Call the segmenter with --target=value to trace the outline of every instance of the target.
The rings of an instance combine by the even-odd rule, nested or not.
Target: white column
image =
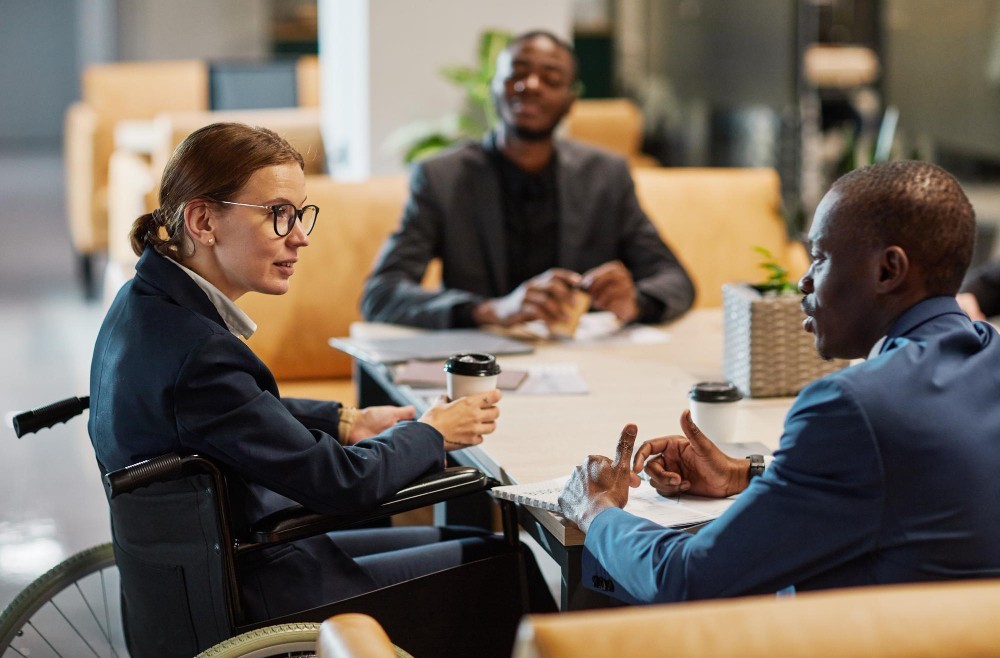
[[[319,0],[319,41],[321,64],[323,133],[331,175],[343,179],[356,179],[406,171],[399,153],[385,150],[385,138],[395,129],[419,120],[431,120],[462,109],[463,93],[441,77],[440,69],[450,65],[475,65],[480,34],[487,29],[507,30],[514,34],[533,29],[546,29],[564,38],[570,38],[572,25],[572,0],[564,0],[404,0]]]

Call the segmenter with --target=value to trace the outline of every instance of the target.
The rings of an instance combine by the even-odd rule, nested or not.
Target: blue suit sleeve
[[[444,457],[441,435],[430,425],[413,421],[400,423],[378,436],[349,447],[341,446],[335,436],[318,429],[308,429],[271,393],[260,388],[254,373],[259,366],[248,352],[219,333],[209,337],[189,354],[175,381],[173,393],[179,439],[189,450],[202,452],[226,464],[248,479],[321,513],[338,514],[377,504],[425,473],[442,468]]]
[[[824,574],[859,559],[873,549],[884,506],[883,466],[864,408],[833,377],[818,381],[802,392],[788,415],[780,449],[764,475],[755,479],[723,515],[694,535],[664,528],[614,507],[596,516],[585,539],[584,585],[600,584],[605,591],[613,587],[613,595],[631,602],[662,602],[772,593],[791,585],[822,579]]]

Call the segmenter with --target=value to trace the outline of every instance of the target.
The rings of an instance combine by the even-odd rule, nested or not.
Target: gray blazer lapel
[[[485,254],[490,280],[496,295],[505,294],[509,289],[504,223],[500,184],[496,171],[492,164],[487,150],[490,146],[484,142],[484,149],[480,175],[470,176],[474,186],[469,200],[473,207],[467,208],[467,215],[474,218],[479,236],[481,253]]]
[[[557,140],[556,145],[558,161],[557,166],[557,176],[559,211],[559,239],[558,266],[575,271],[579,271],[579,257],[582,253],[585,236],[585,228],[590,224],[586,221],[587,209],[584,201],[588,194],[581,184],[581,180],[578,174],[580,163],[576,152],[571,145]]]

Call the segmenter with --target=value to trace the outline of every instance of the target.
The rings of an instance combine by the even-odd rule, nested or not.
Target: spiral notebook
[[[672,497],[660,496],[646,480],[637,488],[629,490],[629,498],[625,511],[667,527],[684,528],[705,523],[719,517],[732,503],[736,497],[721,499],[696,496],[686,494]],[[494,487],[491,491],[495,497],[524,505],[540,508],[556,513],[560,512],[558,498],[568,478],[562,477],[535,483]]]

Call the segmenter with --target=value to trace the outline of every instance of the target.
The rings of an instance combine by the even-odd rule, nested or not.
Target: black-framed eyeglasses
[[[227,201],[221,201],[222,204],[258,208],[270,210],[273,216],[274,224],[274,232],[280,237],[287,236],[292,230],[297,220],[301,221],[303,229],[306,235],[310,234],[316,225],[319,209],[316,205],[307,205],[300,209],[289,203],[268,206],[264,205],[250,204]]]

